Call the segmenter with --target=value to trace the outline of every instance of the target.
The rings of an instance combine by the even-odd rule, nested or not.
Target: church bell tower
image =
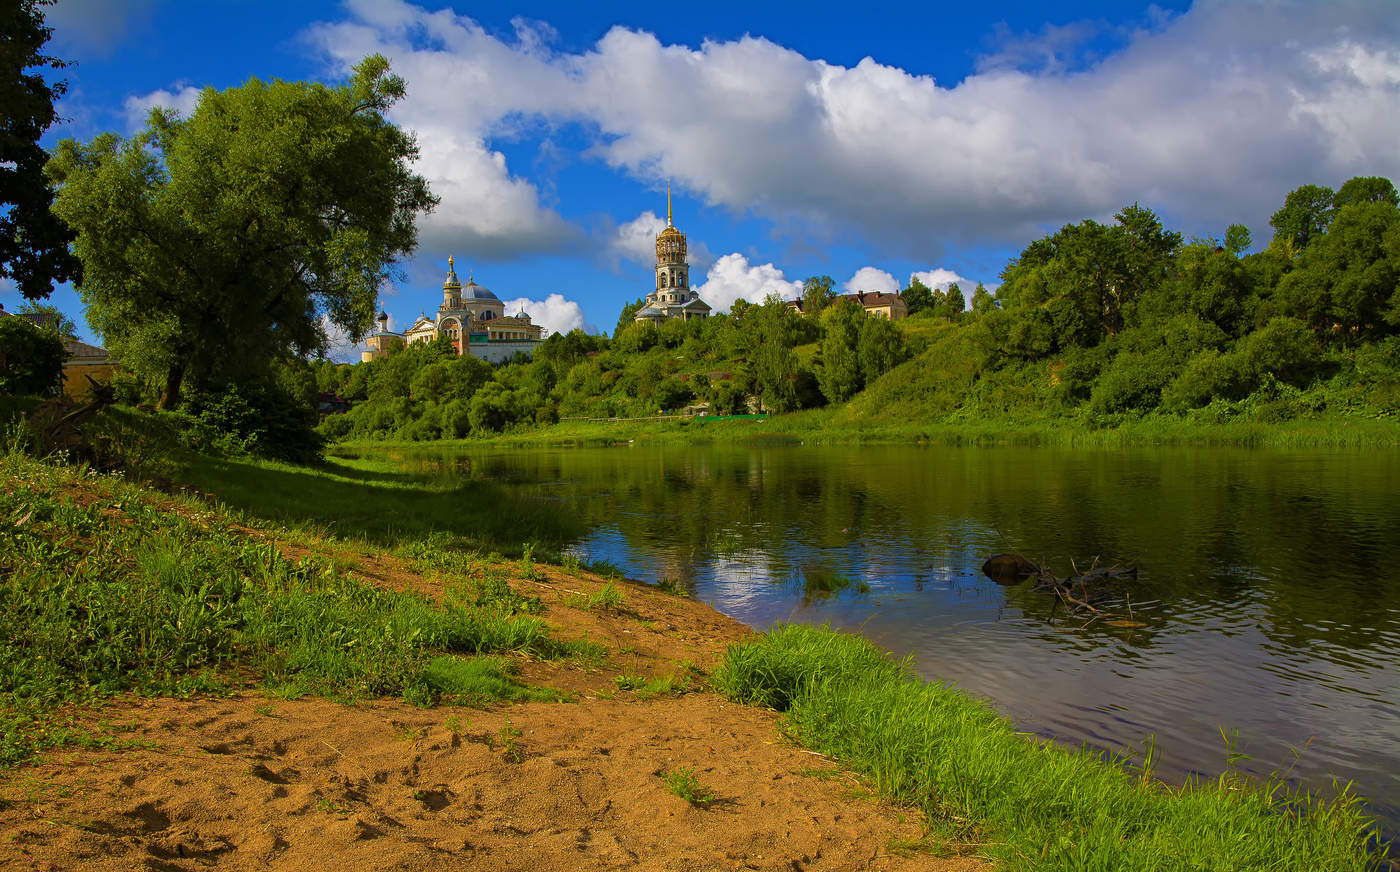
[[[689,297],[690,289],[688,278],[687,245],[686,236],[674,226],[673,221],[670,185],[668,181],[667,196],[667,227],[656,237],[656,293],[660,302],[683,302]]]

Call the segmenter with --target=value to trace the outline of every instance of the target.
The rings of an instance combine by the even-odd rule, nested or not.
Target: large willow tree
[[[226,383],[261,372],[275,358],[324,350],[327,322],[360,339],[371,324],[377,292],[395,260],[416,246],[415,216],[436,205],[424,179],[409,170],[418,153],[413,137],[386,120],[385,111],[404,95],[404,80],[391,74],[386,59],[376,54],[361,62],[345,85],[257,80],[223,91],[206,88],[187,120],[159,107],[151,112],[145,130],[127,140],[107,133],[86,144],[63,141],[46,169],[59,190],[53,210],[78,234],[73,248],[84,266],[79,291],[93,326],[127,367],[163,380],[162,408],[177,406],[183,382]]]

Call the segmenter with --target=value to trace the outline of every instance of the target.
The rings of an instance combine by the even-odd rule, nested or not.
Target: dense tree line
[[[736,303],[730,313],[692,321],[671,320],[660,325],[622,321],[613,337],[587,335],[581,331],[552,334],[533,355],[497,367],[469,357],[457,357],[447,342],[413,346],[366,363],[338,366],[325,361],[317,365],[318,386],[357,404],[348,414],[326,419],[321,428],[328,436],[424,439],[453,438],[575,418],[642,417],[706,402],[712,414],[743,414],[759,407],[776,413],[837,403],[908,357],[902,333],[891,323],[868,317],[854,304],[804,316],[774,296],[762,304]]]
[[[911,423],[1007,415],[1077,415],[1108,424],[1127,415],[1162,413],[1219,418],[1248,413],[1275,419],[1328,410],[1400,413],[1400,212],[1394,187],[1384,178],[1357,178],[1335,190],[1311,184],[1289,194],[1271,222],[1276,234],[1264,249],[1252,254],[1249,230],[1235,224],[1219,239],[1184,239],[1138,203],[1124,208],[1109,225],[1086,219],[1033,242],[1008,264],[994,293],[979,284],[968,300],[957,285],[933,290],[915,278],[901,293],[913,314],[901,323],[868,317],[854,301],[837,301],[829,277],[813,277],[804,282],[803,313],[775,298],[758,305],[738,300],[729,313],[689,322],[634,323],[630,316],[641,302],[628,304],[611,338],[574,332],[550,337],[534,356],[497,367],[454,355],[446,344],[416,347],[355,367],[318,363],[318,385],[358,404],[321,425],[329,437],[437,439],[487,433],[574,418],[641,417],[705,402],[714,414],[744,413],[754,407],[777,413],[828,406],[844,409],[849,418]]]
[[[882,405],[902,408],[906,417],[1076,414],[1105,424],[1125,415],[1164,413],[1214,420],[1245,414],[1272,420],[1328,411],[1391,415],[1400,412],[1400,201],[1389,179],[1354,178],[1337,190],[1310,184],[1291,192],[1271,220],[1274,236],[1263,250],[1250,254],[1250,232],[1240,224],[1228,227],[1223,239],[1184,239],[1165,229],[1155,214],[1135,204],[1120,211],[1111,225],[1086,219],[1033,242],[1005,268],[993,300],[979,296],[959,323],[939,333],[908,374],[908,387],[887,386],[856,409],[870,414]],[[911,287],[905,294],[919,300],[928,291]]]

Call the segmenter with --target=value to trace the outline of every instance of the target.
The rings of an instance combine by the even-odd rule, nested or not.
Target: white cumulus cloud
[[[636,218],[618,226],[609,246],[612,252],[621,258],[640,264],[651,266],[656,263],[656,238],[666,226],[666,222],[650,210],[646,210]]]
[[[898,281],[888,272],[869,265],[858,270],[843,286],[846,291],[853,292],[873,291],[878,292],[897,292],[901,289]]]
[[[196,108],[202,88],[187,84],[177,84],[174,90],[159,89],[146,94],[129,96],[124,100],[123,109],[129,131],[139,130],[144,126],[151,109],[158,106],[173,110],[183,117],[189,117]]]
[[[751,265],[747,257],[737,252],[721,256],[708,271],[705,282],[693,288],[717,312],[727,311],[737,299],[741,299],[760,304],[771,294],[787,300],[796,299],[802,292],[802,282],[786,280],[782,270],[771,264]]]
[[[535,323],[544,327],[551,333],[561,332],[566,333],[574,329],[585,329],[585,320],[583,311],[577,302],[567,299],[559,293],[551,293],[544,300],[540,301],[522,297],[504,302],[506,315],[515,315],[523,309]]]
[[[957,283],[965,296],[970,295],[971,291],[976,285],[976,281],[962,276],[952,270],[941,268],[936,268],[925,271],[916,271],[911,274],[911,279],[916,278],[927,287],[934,290],[946,291],[952,283]]]

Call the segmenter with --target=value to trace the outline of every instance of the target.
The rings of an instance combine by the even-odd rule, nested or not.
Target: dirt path
[[[566,606],[569,595],[593,593],[605,582],[551,571],[535,579],[511,579],[516,589],[541,595],[557,636],[601,641],[610,651],[606,664],[521,663],[521,679],[575,693],[575,702],[522,704],[485,710],[440,706],[429,710],[387,700],[349,706],[319,699],[277,700],[253,691],[227,698],[121,699],[95,713],[95,733],[120,738],[126,750],[55,749],[35,763],[0,774],[0,869],[71,870],[360,870],[749,869],[782,870],[975,870],[987,867],[973,858],[939,859],[920,844],[920,814],[878,802],[858,779],[782,739],[777,716],[700,692],[644,700],[616,690],[616,675],[658,676],[712,667],[726,646],[749,631],[702,604],[626,583],[626,609],[603,611]],[[669,792],[661,774],[687,766],[715,799],[699,807]],[[363,576],[396,586],[405,573],[382,559],[355,567]]]

